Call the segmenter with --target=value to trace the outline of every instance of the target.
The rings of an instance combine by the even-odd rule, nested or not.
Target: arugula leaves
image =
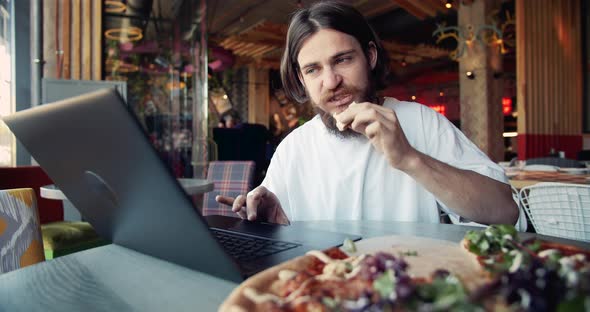
[[[496,254],[502,251],[502,248],[509,249],[513,249],[512,244],[511,246],[512,241],[517,239],[517,232],[513,225],[492,225],[481,231],[468,231],[465,237],[469,244],[469,251],[479,256],[488,256]]]
[[[418,301],[410,305],[412,309],[417,308],[432,311],[483,311],[482,308],[469,302],[469,297],[466,290],[460,280],[455,275],[450,275],[442,277],[437,277],[429,284],[425,284],[419,285],[416,292]]]
[[[355,243],[350,238],[346,238],[343,243],[343,246],[342,246],[344,250],[345,251],[349,253],[353,253],[357,251]]]

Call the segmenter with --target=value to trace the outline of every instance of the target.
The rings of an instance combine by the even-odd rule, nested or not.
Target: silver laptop
[[[102,237],[116,244],[228,280],[239,281],[261,270],[314,249],[324,249],[342,244],[346,238],[358,240],[359,236],[306,229],[303,225],[284,226],[246,221],[236,218],[216,216],[202,218],[189,198],[152,146],[138,121],[114,89],[105,89],[80,96],[18,112],[3,119],[18,139],[74,205]]]

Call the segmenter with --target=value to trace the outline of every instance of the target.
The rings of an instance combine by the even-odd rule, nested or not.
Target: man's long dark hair
[[[314,3],[311,7],[299,10],[292,17],[288,31],[285,50],[282,57],[280,73],[286,95],[299,103],[303,103],[309,100],[304,87],[299,79],[299,65],[297,61],[297,57],[305,40],[321,29],[332,29],[350,35],[358,41],[367,58],[370,42],[374,42],[377,53],[377,62],[375,67],[371,72],[372,83],[378,91],[386,87],[389,71],[389,59],[378,37],[366,20],[357,10],[345,4],[331,1]]]

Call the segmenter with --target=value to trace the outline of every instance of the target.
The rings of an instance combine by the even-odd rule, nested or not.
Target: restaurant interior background
[[[123,89],[129,106],[134,111],[156,149],[178,177],[204,177],[210,160],[255,159],[260,179],[276,145],[291,131],[314,116],[313,107],[290,102],[283,93],[278,72],[289,16],[297,8],[310,5],[313,1],[235,0],[206,1],[202,0],[82,0],[28,1],[0,0],[0,115],[4,116],[16,111],[43,104],[49,93],[66,88],[75,92],[102,87],[109,82]],[[447,117],[495,161],[540,157],[564,151],[567,158],[576,158],[579,152],[590,148],[590,106],[588,74],[590,55],[587,46],[590,28],[588,2],[581,0],[453,0],[346,0],[366,16],[381,38],[391,59],[392,82],[382,94],[427,105]],[[4,124],[0,124],[0,167],[31,164],[30,156],[16,141]]]

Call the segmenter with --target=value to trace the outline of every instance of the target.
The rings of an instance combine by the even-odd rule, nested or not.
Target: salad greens
[[[479,256],[486,256],[495,254],[504,251],[512,249],[512,242],[517,239],[517,231],[512,225],[492,225],[481,231],[468,231],[465,238],[469,243],[469,251]]]
[[[343,243],[343,247],[344,251],[349,253],[353,253],[357,251],[355,243],[350,238],[346,238]]]

